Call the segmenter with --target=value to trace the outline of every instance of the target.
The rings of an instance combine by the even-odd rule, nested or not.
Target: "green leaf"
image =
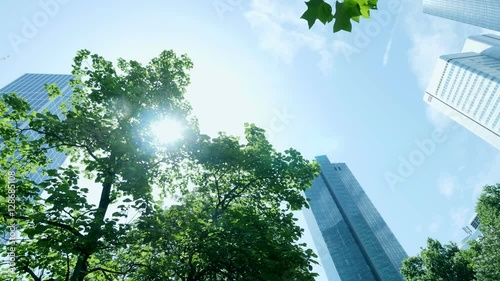
[[[44,86],[45,90],[47,90],[48,91],[49,101],[52,101],[56,98],[63,95],[60,89],[57,84],[53,83],[55,84],[45,84]]]
[[[58,173],[56,169],[48,169],[50,170],[46,170],[47,175],[51,177],[55,177],[59,174]]]
[[[361,17],[366,18],[370,18],[370,10],[376,10],[378,0],[345,0],[342,2],[336,1],[335,15],[332,14],[332,6],[323,0],[311,0],[306,2],[307,8],[301,17],[301,19],[305,19],[308,23],[310,29],[318,19],[320,21],[324,24],[334,21],[334,33],[342,30],[350,32],[352,30],[352,26],[350,19],[359,23]]]
[[[352,25],[350,21],[352,17],[353,18],[361,16],[360,8],[358,3],[354,0],[345,0],[341,3],[337,1],[336,4],[336,9],[334,17],[336,19],[334,25],[334,32],[337,32],[341,30],[351,32],[352,28]]]
[[[311,1],[305,2],[308,8],[300,18],[307,20],[309,28],[313,28],[312,27],[317,19],[325,25],[333,20],[332,9],[331,5],[327,3],[322,0],[309,0]]]
[[[370,11],[371,9],[375,9],[377,8],[376,3],[377,5],[377,1],[375,0],[356,0],[356,1],[360,7],[360,11],[362,16],[365,18],[370,18]]]

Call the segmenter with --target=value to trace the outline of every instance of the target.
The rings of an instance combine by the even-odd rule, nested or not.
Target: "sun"
[[[180,122],[167,118],[160,120],[155,122],[151,124],[151,130],[154,136],[160,143],[165,144],[169,144],[174,142],[182,138],[184,128],[183,127]]]

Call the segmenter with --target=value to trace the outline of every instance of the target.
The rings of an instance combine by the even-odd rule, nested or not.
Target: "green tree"
[[[192,150],[192,168],[188,177],[191,188],[185,191],[179,203],[150,217],[145,216],[138,222],[141,232],[132,234],[133,240],[139,240],[152,249],[146,253],[149,266],[146,271],[138,271],[133,278],[139,280],[314,280],[316,274],[311,272],[314,254],[305,244],[297,244],[297,240],[301,237],[303,229],[295,225],[295,219],[290,211],[307,206],[307,202],[301,194],[310,185],[319,168],[303,159],[297,151],[291,149],[283,153],[276,152],[265,138],[263,130],[251,125],[246,125],[246,144],[239,143],[238,139],[222,134],[215,138],[204,137]],[[140,254],[131,249],[123,258],[129,265]]]
[[[439,280],[447,281],[450,280],[466,280],[489,281],[500,280],[500,242],[500,184],[485,186],[476,206],[476,211],[480,220],[480,229],[483,235],[476,241],[469,241],[469,249],[460,251],[454,243],[447,244],[443,246],[439,241],[429,238],[427,242],[427,248],[422,250],[420,254],[414,257],[410,257],[403,261],[401,272],[406,279],[410,281]]]
[[[263,130],[251,125],[246,126],[246,144],[240,144],[237,139],[223,134],[213,139],[198,133],[197,122],[190,114],[190,107],[184,96],[193,62],[186,56],[177,56],[173,51],[165,51],[144,66],[135,61],[119,60],[117,66],[97,55],[83,49],[74,59],[71,102],[61,105],[62,116],[49,111],[35,112],[25,100],[14,93],[2,95],[0,102],[0,136],[3,142],[0,152],[0,194],[6,199],[12,192],[8,183],[15,177],[15,211],[10,211],[7,199],[0,203],[0,231],[8,231],[10,225],[16,225],[21,232],[15,245],[16,263],[15,274],[2,268],[1,280],[13,280],[16,275],[32,280],[185,280],[312,280],[311,266],[315,254],[296,242],[302,233],[289,212],[308,206],[300,192],[307,188],[317,172],[317,167],[305,160],[293,148],[281,154],[276,152],[264,137]],[[164,117],[176,119],[187,128],[182,140],[166,147],[155,138],[150,126],[153,121]],[[53,148],[71,157],[72,165],[55,170],[46,168],[50,161],[46,153]],[[165,196],[175,194],[179,203],[167,209],[153,198],[153,187],[159,188]],[[85,177],[100,185],[98,204],[90,204],[88,198],[89,187],[81,185],[80,177]],[[40,170],[51,178],[42,182],[32,181],[27,175]],[[60,89],[55,85],[46,85],[50,100],[62,94]],[[139,213],[136,222],[127,224],[127,214],[131,209]],[[117,204],[120,211],[109,214],[110,204]],[[7,255],[10,248],[3,246],[2,255]],[[35,139],[27,136],[33,133],[39,136]]]
[[[70,103],[61,105],[62,118],[47,110],[40,112],[32,111],[27,101],[14,93],[2,95],[0,131],[4,146],[1,151],[0,167],[2,171],[1,195],[6,196],[8,192],[6,183],[8,171],[15,171],[16,210],[12,217],[4,201],[0,208],[2,218],[9,221],[7,225],[16,223],[21,231],[20,238],[15,246],[17,273],[38,281],[50,277],[60,280],[82,280],[92,272],[102,271],[94,256],[99,252],[117,246],[131,226],[119,222],[128,209],[122,205],[121,212],[113,213],[111,219],[105,216],[111,204],[128,195],[134,203],[129,207],[145,213],[151,212],[153,205],[151,190],[156,175],[161,172],[159,163],[172,163],[183,148],[172,149],[167,152],[158,150],[159,145],[149,128],[153,119],[168,116],[177,119],[195,132],[195,122],[187,118],[191,108],[183,96],[189,81],[187,72],[193,65],[186,55],[178,57],[171,51],[164,51],[145,67],[134,61],[119,60],[117,70],[110,61],[84,50],[78,53],[74,60],[72,87],[73,93]],[[45,154],[51,148],[69,155],[73,163],[81,164],[55,170],[46,169],[49,160]],[[89,204],[87,198],[88,188],[77,183],[81,173],[101,186],[101,195],[97,205]],[[42,171],[52,179],[39,183],[30,180],[27,174],[37,170]],[[62,94],[60,89],[55,85],[45,85],[51,100]],[[34,140],[27,136],[35,132],[39,137]],[[39,196],[41,189],[48,194],[44,197]],[[19,126],[27,121],[28,127]]]
[[[500,197],[500,184],[485,186],[476,207],[476,211],[480,220],[480,229],[483,235],[479,243],[481,248],[481,252],[475,260],[476,272],[477,270],[476,277],[478,281],[487,281],[500,280]]]
[[[472,260],[474,256],[474,249],[460,251],[456,244],[452,242],[448,244],[442,245],[439,241],[429,238],[427,239],[427,247],[422,250],[419,255],[405,259],[401,268],[401,272],[407,281],[461,281],[474,280],[474,268]]]
[[[326,25],[334,20],[333,29],[334,33],[342,30],[351,32],[352,28],[351,20],[359,23],[360,17],[369,18],[371,10],[376,10],[378,0],[343,0],[342,2],[336,1],[335,8],[335,13],[334,13],[331,5],[323,0],[312,0],[305,2],[308,8],[300,18],[307,20],[309,28],[311,28],[317,20]]]

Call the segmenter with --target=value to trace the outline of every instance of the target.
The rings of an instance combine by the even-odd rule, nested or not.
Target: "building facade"
[[[500,1],[496,0],[423,0],[423,12],[427,14],[465,23],[493,30],[500,31]]]
[[[0,96],[4,94],[13,92],[26,99],[30,105],[32,110],[40,112],[47,110],[61,117],[61,111],[59,107],[63,102],[67,103],[72,95],[72,91],[68,81],[74,77],[71,75],[49,74],[25,74],[7,85],[0,90]],[[67,156],[52,149],[46,153],[51,160],[52,158],[52,162],[49,166],[50,169],[59,168],[64,162]],[[50,102],[46,89],[45,91],[45,84],[54,84],[54,83],[58,85],[63,95],[56,98]],[[33,181],[40,182],[46,178],[39,173],[35,173],[30,176]],[[29,132],[28,135],[32,138],[37,138],[37,134],[33,132]],[[26,127],[27,123],[21,125],[22,128]]]
[[[458,246],[462,250],[468,249],[470,247],[468,243],[470,241],[475,240],[477,241],[482,235],[482,233],[479,228],[480,227],[480,223],[479,218],[477,214],[475,214],[473,218],[472,218],[467,226],[463,227],[463,229],[467,234],[467,236],[463,239],[461,241]]]
[[[366,281],[402,281],[403,278],[399,271],[403,260],[408,256],[396,238],[348,168],[345,163],[331,163],[326,156],[317,156],[316,161],[321,165],[321,173],[313,182],[312,187],[305,192],[306,196],[310,199],[311,215],[304,214],[312,230],[317,229],[318,235],[313,238],[324,268],[330,281],[336,280],[349,281],[359,280]]]
[[[424,95],[424,101],[491,144],[500,150],[500,41],[500,37],[492,35],[469,36],[462,53],[441,56],[437,62],[430,82]]]
[[[0,91],[0,96],[9,93],[15,93],[26,99],[31,106],[31,109],[40,112],[48,110],[62,118],[60,107],[63,102],[68,102],[72,94],[71,88],[68,81],[74,77],[70,75],[39,74],[25,74],[4,87]],[[48,167],[50,169],[58,169],[65,161],[67,156],[51,148],[46,154],[52,161]],[[54,84],[58,85],[63,95],[56,98],[50,102],[46,89],[45,91],[45,84]],[[29,175],[29,179],[35,182],[39,183],[49,178],[38,171]],[[0,244],[8,242],[10,236],[7,231],[0,240]],[[30,131],[26,133],[30,138],[35,139],[39,136],[35,132]],[[28,124],[24,123],[20,128],[26,128]],[[0,150],[3,145],[0,141]]]

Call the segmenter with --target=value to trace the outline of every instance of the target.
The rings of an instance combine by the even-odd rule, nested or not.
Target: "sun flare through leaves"
[[[173,119],[165,118],[154,122],[151,125],[151,131],[154,136],[160,143],[165,144],[170,144],[175,142],[182,138],[183,133],[184,129],[181,123]]]

